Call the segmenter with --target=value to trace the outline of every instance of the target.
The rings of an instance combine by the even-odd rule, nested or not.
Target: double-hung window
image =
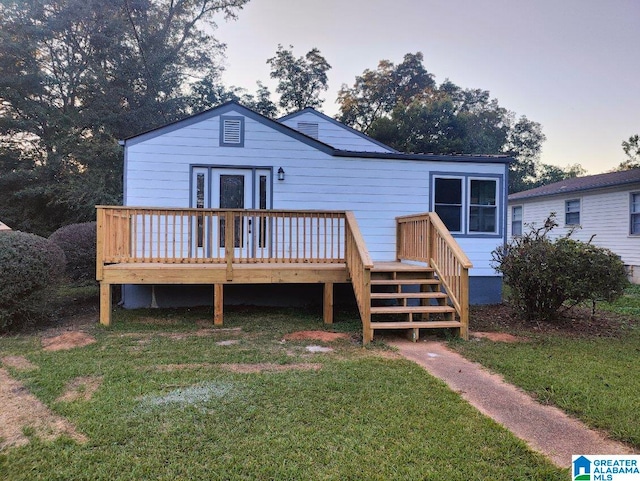
[[[565,225],[569,226],[574,225],[580,225],[580,199],[573,199],[565,201]]]
[[[432,202],[433,208],[450,232],[457,234],[470,235],[487,235],[500,233],[499,223],[500,219],[499,178],[444,175],[434,175],[432,185]]]
[[[635,235],[640,235],[640,193],[631,193],[630,216],[630,234]]]
[[[522,236],[523,220],[523,206],[513,206],[511,213],[511,236]]]

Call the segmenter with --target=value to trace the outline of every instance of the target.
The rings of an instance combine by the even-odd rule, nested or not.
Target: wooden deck
[[[466,339],[468,322],[468,270],[471,264],[434,213],[403,217],[397,219],[397,260],[389,262],[372,263],[354,216],[349,212],[332,212],[195,209],[161,209],[118,207],[98,207],[97,278],[100,282],[100,323],[111,325],[111,287],[120,284],[170,284],[213,285],[214,325],[223,325],[224,286],[231,284],[323,284],[323,317],[325,323],[333,323],[333,288],[335,283],[352,283],[363,327],[363,343],[372,341],[375,329],[408,329],[416,340],[420,328],[454,328]],[[422,265],[408,264],[401,260],[417,262]]]

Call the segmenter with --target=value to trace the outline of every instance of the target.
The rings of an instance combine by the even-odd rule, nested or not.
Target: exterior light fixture
[[[277,172],[279,182],[280,181],[284,181],[285,179],[285,172],[283,168],[281,167],[280,167]]]

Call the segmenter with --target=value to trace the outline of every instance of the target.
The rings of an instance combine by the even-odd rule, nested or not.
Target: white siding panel
[[[353,132],[346,128],[325,119],[311,112],[305,112],[283,121],[282,123],[293,129],[298,130],[298,122],[314,123],[318,123],[318,140],[332,146],[337,149],[343,150],[365,152],[392,152],[392,150],[384,148],[376,143]]]
[[[634,188],[629,187],[588,192],[521,201],[517,205],[523,205],[523,223],[528,224],[534,223],[538,226],[542,226],[544,221],[551,212],[556,212],[559,226],[552,231],[552,237],[564,236],[570,231],[570,227],[564,225],[564,209],[566,200],[581,199],[580,227],[574,230],[572,238],[587,242],[593,237],[592,244],[607,248],[620,255],[625,264],[632,265],[640,265],[640,236],[629,236],[629,206],[630,192],[640,190],[640,185]]]
[[[188,207],[190,202],[190,166],[197,165],[251,167],[270,167],[274,173],[281,167],[285,170],[286,180],[273,179],[273,209],[351,210],[355,213],[373,260],[392,260],[395,255],[395,217],[427,211],[429,206],[429,172],[469,174],[504,174],[504,164],[354,158],[350,157],[333,157],[261,123],[245,117],[245,132],[244,147],[219,147],[219,119],[212,118],[127,146],[126,205],[169,207]],[[459,242],[474,264],[472,275],[497,275],[490,266],[491,252],[502,239],[463,239]],[[340,127],[325,120],[327,128]]]

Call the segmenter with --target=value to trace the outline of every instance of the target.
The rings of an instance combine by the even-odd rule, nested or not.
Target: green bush
[[[96,271],[96,222],[87,222],[64,226],[55,231],[48,239],[55,243],[64,251],[66,258],[66,275],[73,281],[95,281]]]
[[[571,239],[569,234],[552,241],[549,237],[549,233],[557,224],[552,214],[546,221],[544,226],[538,229],[532,228],[522,236],[514,238],[507,245],[498,247],[493,253],[494,268],[503,274],[505,283],[510,287],[512,305],[528,321],[548,321],[556,319],[561,309],[568,309],[585,301],[591,301],[594,309],[596,301],[605,300],[610,302],[622,296],[627,280],[624,265],[618,256],[607,249]]]
[[[0,233],[0,330],[4,330],[11,326],[21,325],[30,322],[37,322],[46,316],[47,297],[51,289],[56,287],[59,279],[65,268],[65,259],[64,252],[55,244],[44,238],[31,234],[15,231]]]

